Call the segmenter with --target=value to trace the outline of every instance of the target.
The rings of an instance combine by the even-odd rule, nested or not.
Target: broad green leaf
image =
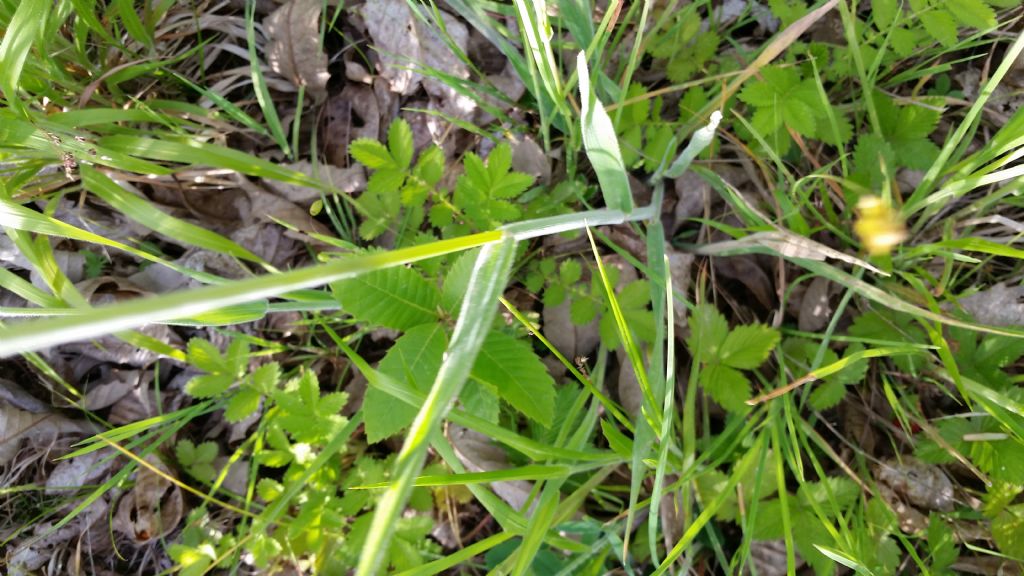
[[[719,355],[719,361],[724,364],[733,368],[751,370],[761,365],[778,343],[780,339],[779,331],[762,324],[739,326],[732,330],[723,342]]]
[[[393,483],[382,494],[366,537],[355,576],[371,576],[377,573],[383,562],[399,516],[409,500],[415,479],[422,470],[431,437],[437,433],[441,421],[448,413],[470,375],[475,362],[494,321],[494,307],[506,285],[515,259],[516,240],[510,235],[503,235],[497,243],[487,245],[479,253],[459,317],[426,401],[420,409],[398,455],[392,475]]]
[[[550,425],[554,416],[553,411],[555,396],[554,380],[550,376],[547,370],[527,343],[496,330],[490,333],[484,342],[471,373],[471,378],[492,390],[526,416],[546,426]]]
[[[581,101],[581,121],[584,146],[588,157],[596,173],[607,207],[629,213],[633,208],[633,200],[628,178],[613,125],[610,118],[592,88],[585,52],[581,51],[577,57],[577,68]]]
[[[428,391],[440,366],[447,342],[447,336],[442,326],[435,322],[412,328],[399,338],[380,362],[379,371],[395,380],[410,384],[417,390],[424,393]],[[368,442],[374,443],[395,434],[410,424],[418,411],[417,407],[396,401],[388,394],[374,387],[368,387],[363,403],[363,411]]]
[[[751,396],[750,382],[742,373],[733,368],[719,364],[711,364],[704,367],[700,374],[700,383],[715,401],[730,412],[745,412],[750,409],[745,403]]]
[[[494,424],[498,423],[500,411],[500,400],[495,390],[470,377],[460,395],[460,400],[465,411]]]
[[[362,322],[400,330],[406,330],[415,326],[436,321],[438,317],[437,312],[441,299],[438,289],[426,280],[415,269],[403,267],[394,267],[387,269],[370,272],[359,277],[334,283],[331,289],[344,310]]]

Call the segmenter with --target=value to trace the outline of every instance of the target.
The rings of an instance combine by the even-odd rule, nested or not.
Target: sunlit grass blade
[[[999,85],[1024,50],[1024,32],[1021,32],[1003,55],[1003,60],[979,92],[967,114],[944,144],[938,157],[928,170],[922,180],[904,205],[904,214],[912,214],[921,208],[927,200],[950,160],[955,160],[952,156],[970,130],[974,129],[976,121]]]
[[[245,18],[246,24],[246,35],[250,62],[252,82],[258,102],[275,142],[288,157],[292,157],[292,151],[268,88],[263,76],[261,65],[261,61],[257,52],[257,45],[255,33],[255,4],[250,2],[246,4]]]
[[[630,186],[612,121],[597,96],[591,81],[585,53],[580,51],[577,57],[577,68],[581,101],[581,122],[583,141],[587,155],[596,173],[607,207],[629,213],[634,207]]]
[[[0,84],[9,106],[22,111],[24,104],[19,97],[20,79],[27,57],[33,45],[38,39],[53,3],[46,0],[27,0],[20,2],[5,31],[0,47]]]
[[[95,309],[76,317],[48,319],[10,324],[0,329],[0,356],[33,351],[69,342],[97,337],[106,334],[136,328],[146,324],[192,317],[228,306],[281,295],[294,290],[315,287],[370,271],[403,264],[491,243],[501,239],[501,232],[489,232],[397,250],[386,253],[361,255],[279,274],[271,274],[223,285],[183,291],[157,297],[138,299]]]
[[[446,414],[468,377],[473,364],[494,319],[494,307],[505,286],[514,258],[515,241],[508,237],[502,237],[496,242],[485,245],[478,256],[455,328],[443,362],[427,398],[411,427],[394,466],[392,485],[379,500],[357,569],[356,576],[370,576],[376,574],[386,552],[398,517],[407,502],[414,480],[423,466],[426,448],[440,421]]]

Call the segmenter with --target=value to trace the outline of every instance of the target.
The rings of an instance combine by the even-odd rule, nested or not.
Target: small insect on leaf
[[[853,227],[869,255],[876,256],[887,254],[906,238],[906,231],[903,220],[899,214],[889,203],[874,195],[869,195],[861,197],[857,204],[857,219]]]

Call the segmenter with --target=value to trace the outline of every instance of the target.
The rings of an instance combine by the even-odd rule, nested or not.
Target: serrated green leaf
[[[500,408],[500,400],[496,392],[477,380],[469,379],[460,394],[460,399],[466,412],[494,423],[498,423]]]
[[[955,45],[957,41],[957,27],[954,18],[948,11],[940,9],[930,10],[919,13],[918,16],[924,26],[925,30],[945,47],[951,47]]]
[[[430,224],[436,228],[443,228],[449,225],[453,222],[454,214],[449,206],[441,204],[433,204],[429,210],[428,217]]]
[[[556,306],[562,303],[567,298],[567,290],[562,284],[550,284],[545,290],[542,297],[542,301],[545,306]]]
[[[433,322],[438,319],[437,311],[441,298],[438,288],[427,281],[415,269],[403,267],[393,267],[367,273],[358,277],[332,284],[333,293],[345,312],[366,323],[401,330],[407,330],[415,326]]]
[[[187,358],[189,363],[203,371],[210,372],[217,372],[225,369],[225,361],[219,350],[213,344],[206,340],[199,338],[193,338],[189,340],[187,347]]]
[[[249,376],[249,383],[252,388],[262,394],[269,394],[277,388],[281,378],[281,370],[280,365],[276,362],[270,362],[259,367],[251,372]]]
[[[838,405],[846,393],[846,386],[843,382],[828,378],[825,382],[815,387],[809,398],[810,405],[817,410],[826,410]]]
[[[559,269],[559,275],[561,282],[567,285],[574,284],[579,281],[582,276],[583,267],[580,261],[575,259],[566,259],[561,262]]]
[[[967,26],[982,30],[995,27],[997,23],[995,11],[991,7],[981,0],[944,0],[942,4],[958,21]]]
[[[238,422],[254,413],[259,407],[261,397],[261,393],[254,388],[244,387],[231,397],[225,409],[224,415],[226,420],[233,423]]]
[[[466,251],[458,255],[454,262],[448,269],[442,285],[441,300],[441,305],[448,314],[453,317],[457,316],[468,286],[478,252],[477,249]]]
[[[388,131],[388,148],[397,168],[401,170],[406,170],[410,166],[414,150],[412,132],[408,123],[403,119],[397,118],[390,125]]]
[[[398,196],[398,192],[404,183],[406,175],[403,171],[386,168],[377,171],[371,175],[367,182],[367,192],[371,194],[385,197],[380,199],[382,208],[391,216],[397,215],[398,202],[389,202],[386,197],[391,196]]]
[[[888,31],[893,24],[897,15],[897,10],[900,3],[896,0],[872,0],[872,20],[878,30],[883,32]]]
[[[485,340],[471,372],[471,378],[497,391],[499,396],[528,417],[546,426],[552,423],[555,394],[554,381],[548,373],[546,368],[527,343],[518,340],[502,332],[495,330],[490,333]]]
[[[733,368],[751,370],[761,365],[778,343],[780,339],[779,331],[762,324],[739,326],[729,332],[723,343],[718,357],[720,362]]]
[[[570,306],[570,321],[577,326],[581,326],[592,322],[597,316],[599,312],[599,306],[593,299],[588,296],[581,296],[572,299]]]
[[[750,408],[744,403],[751,398],[751,390],[749,380],[740,372],[733,368],[719,364],[711,364],[704,367],[700,374],[700,383],[715,401],[730,412],[746,412]]]
[[[368,138],[360,138],[350,143],[349,148],[350,155],[358,162],[371,169],[377,170],[389,168],[397,168],[398,164],[388,151],[386,147],[378,141]]]
[[[208,374],[194,377],[186,384],[185,391],[191,396],[198,398],[208,398],[220,395],[224,392],[233,384],[235,380],[233,376],[222,374]]]
[[[517,197],[530,188],[534,181],[534,177],[530,175],[518,172],[511,172],[506,174],[492,184],[490,192],[490,197],[498,199],[511,199]]]
[[[445,161],[443,150],[434,144],[421,153],[414,170],[415,175],[422,180],[429,186],[434,186],[440,181],[443,176]]]
[[[324,416],[338,415],[348,402],[350,396],[345,392],[331,392],[320,397],[317,409],[318,414]]]
[[[175,447],[175,454],[179,463],[184,467],[187,467],[196,462],[195,451],[196,448],[193,442],[187,439],[183,439],[178,441]]]
[[[487,161],[487,170],[489,174],[491,182],[496,182],[511,170],[512,162],[512,153],[510,145],[506,142],[502,142],[493,149],[488,156]]]
[[[881,184],[883,177],[882,167],[884,165],[889,176],[894,175],[897,166],[895,152],[887,141],[875,134],[867,134],[860,137],[854,150],[853,159],[857,172],[868,176],[870,186],[877,186]]]
[[[698,305],[688,321],[691,332],[691,336],[687,340],[688,347],[694,356],[698,356],[704,362],[715,362],[719,357],[721,348],[724,343],[729,331],[727,322],[723,315],[712,305],[705,302]]]
[[[212,463],[218,454],[218,448],[217,444],[211,441],[207,441],[196,446],[194,453],[194,459],[193,463]]]
[[[397,340],[379,364],[379,371],[396,380],[409,383],[416,389],[423,392],[428,391],[441,364],[442,357],[447,345],[447,334],[438,322],[413,327]],[[386,393],[370,386],[365,394],[363,409],[367,438],[370,443],[375,443],[396,433],[409,425],[415,417],[419,408],[398,402]]]

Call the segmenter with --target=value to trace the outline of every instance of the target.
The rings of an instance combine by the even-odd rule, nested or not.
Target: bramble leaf
[[[359,320],[372,325],[404,330],[437,320],[437,310],[441,300],[440,292],[414,269],[398,266],[370,272],[357,277],[332,284],[333,293],[345,311]]]
[[[378,368],[380,372],[396,380],[408,383],[414,388],[425,393],[429,390],[438,371],[447,345],[447,335],[439,323],[433,322],[411,328],[397,340],[381,361]],[[393,435],[409,425],[416,416],[417,408],[398,401],[383,391],[370,387],[366,393],[363,404],[367,441],[374,443]]]
[[[552,423],[555,394],[554,381],[544,366],[528,344],[502,332],[494,330],[487,336],[471,372],[471,378],[493,391],[526,416],[546,426]]]

